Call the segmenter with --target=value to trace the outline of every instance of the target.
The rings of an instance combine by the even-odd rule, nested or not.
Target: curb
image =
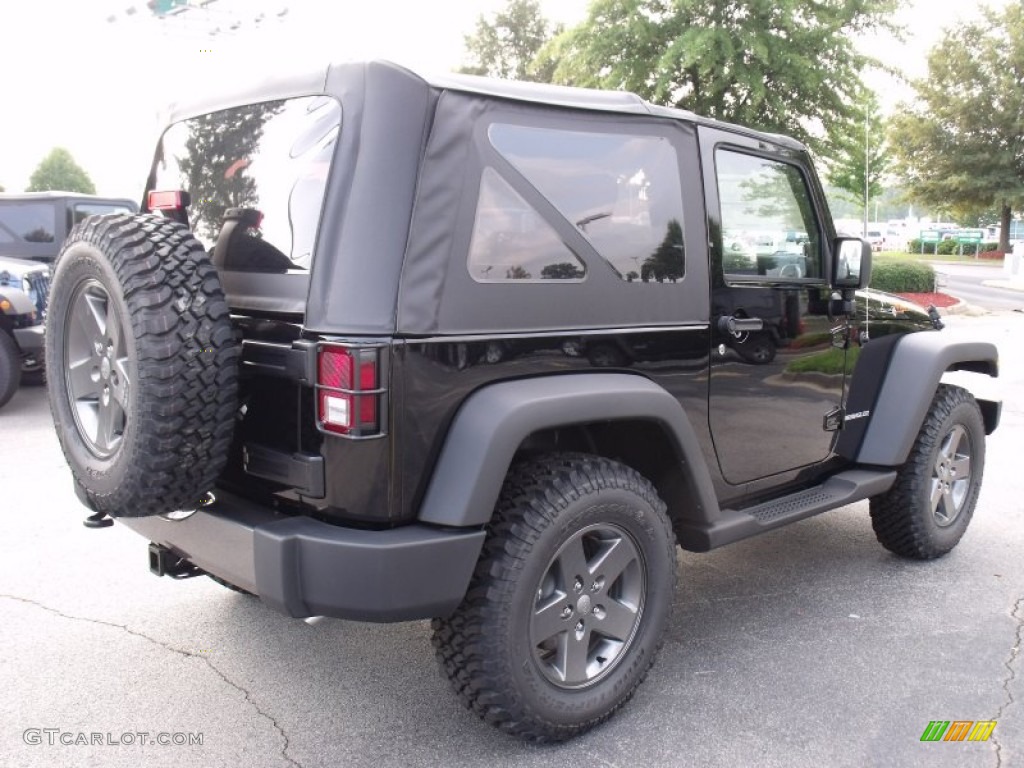
[[[982,281],[982,285],[989,287],[995,287],[1014,291],[1024,293],[1024,280],[1019,279],[1013,280],[995,279],[997,280],[988,280]]]
[[[938,309],[940,316],[956,315],[973,316],[980,316],[988,314],[987,310],[970,304],[964,300],[957,297],[953,297],[957,299],[957,303],[949,307]]]

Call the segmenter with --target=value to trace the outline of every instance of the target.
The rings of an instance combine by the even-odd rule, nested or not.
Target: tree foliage
[[[181,171],[187,179],[187,186],[192,198],[190,213],[194,227],[212,241],[216,239],[221,227],[225,210],[235,207],[241,208],[253,206],[257,199],[256,182],[244,172],[262,137],[266,122],[283,109],[284,101],[270,101],[200,116],[188,122],[189,135],[185,143],[185,155],[180,162]]]
[[[464,73],[514,80],[530,80],[540,82],[550,82],[554,64],[532,68],[531,64],[544,44],[563,30],[561,26],[552,24],[542,15],[539,0],[509,0],[505,8],[494,15],[492,21],[479,15],[474,33],[466,36],[465,41],[469,62],[459,70]]]
[[[885,138],[885,122],[881,116],[877,99],[873,93],[866,92],[853,117],[833,132],[831,151],[827,159],[829,183],[840,191],[843,197],[863,209],[865,202],[865,174],[867,178],[869,202],[880,198],[886,189],[883,180],[891,164],[891,158]]]
[[[665,237],[655,251],[645,259],[641,266],[640,276],[644,283],[653,279],[657,282],[676,282],[683,277],[684,264],[683,253],[683,237],[681,224],[677,219],[671,219],[668,224]]]
[[[96,194],[95,186],[86,172],[77,164],[68,150],[61,147],[56,147],[42,160],[30,177],[30,182],[26,191],[30,192],[53,191],[63,191],[87,194]]]
[[[1024,17],[1024,6],[1010,2],[1002,12],[985,9],[980,20],[950,29],[928,56],[929,76],[914,83],[917,99],[913,104],[902,104],[892,119],[891,137],[897,171],[904,176],[912,199],[962,215],[998,207],[1002,229],[999,250],[1009,250],[1009,228],[1013,209],[1024,206]]]
[[[821,150],[825,133],[853,117],[861,88],[860,72],[876,61],[856,49],[855,37],[871,30],[893,28],[889,19],[899,0],[821,0],[812,4],[799,0],[593,0],[586,21],[562,34],[540,52],[538,66],[554,66],[554,81],[574,85],[633,91],[652,102],[689,109],[702,115],[794,136]]]

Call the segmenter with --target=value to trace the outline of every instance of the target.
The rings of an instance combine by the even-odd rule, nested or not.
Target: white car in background
[[[884,233],[878,229],[869,229],[865,238],[864,238],[871,246],[874,251],[881,251],[886,243],[886,238]]]

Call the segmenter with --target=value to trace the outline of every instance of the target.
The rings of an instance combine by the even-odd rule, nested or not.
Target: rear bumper
[[[382,531],[343,528],[305,517],[287,517],[220,491],[215,502],[183,520],[172,522],[161,517],[119,518],[118,522],[222,579],[254,593],[275,609],[292,617],[324,616],[384,623],[449,615],[463,599],[483,544],[484,530],[445,530],[418,524]]]

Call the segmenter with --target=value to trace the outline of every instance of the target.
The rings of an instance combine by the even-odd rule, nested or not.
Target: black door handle
[[[764,324],[762,319],[758,318],[739,318],[732,316],[720,316],[718,322],[718,328],[721,333],[739,334],[745,332],[753,332],[763,330]]]

